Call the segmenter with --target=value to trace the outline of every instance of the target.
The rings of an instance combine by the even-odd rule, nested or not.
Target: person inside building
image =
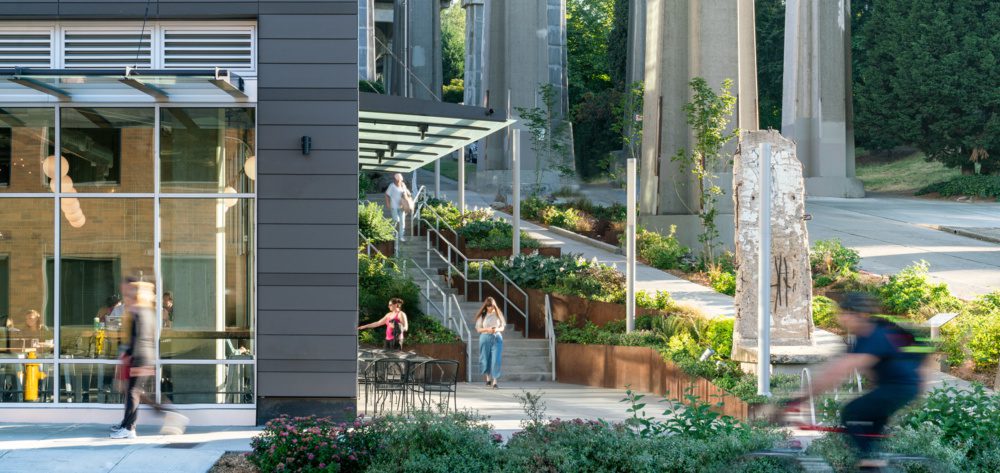
[[[163,293],[162,306],[162,320],[163,328],[171,328],[173,321],[174,297],[171,291],[167,291]]]
[[[100,323],[107,323],[109,315],[117,311],[116,315],[120,316],[123,309],[118,308],[122,305],[121,297],[117,294],[112,294],[106,298],[104,306],[99,309],[96,315]]]
[[[23,321],[21,325],[16,327],[19,331],[15,335],[25,341],[25,348],[38,348],[47,342],[51,342],[53,338],[53,331],[43,323],[41,314],[37,310],[30,309],[23,312]]]

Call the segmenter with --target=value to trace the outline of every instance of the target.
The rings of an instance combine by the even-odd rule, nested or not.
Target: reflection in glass
[[[61,153],[68,163],[68,182],[63,180],[63,193],[72,192],[67,186],[80,192],[121,192],[136,193],[153,191],[153,171],[155,112],[153,108],[100,108],[80,107],[62,109],[61,124]]]
[[[62,225],[62,246],[60,298],[60,337],[61,357],[68,358],[114,359],[123,336],[121,326],[123,310],[114,303],[122,274],[136,270],[153,280],[154,271],[153,232],[153,200],[124,198],[79,198],[79,208],[85,216],[85,223],[78,227]],[[49,261],[46,272],[50,286],[54,281],[54,262]]]
[[[115,387],[115,377],[117,372],[123,368],[118,364],[74,364],[60,363],[59,401],[66,403],[96,403],[119,404],[124,402],[123,394]]]
[[[52,286],[47,283],[44,277],[47,258],[54,254],[54,231],[53,218],[54,200],[50,198],[18,198],[0,200],[0,356],[16,356],[34,352],[38,358],[51,357],[53,350],[52,328],[54,319],[48,296]]]
[[[161,389],[162,400],[177,404],[250,404],[254,402],[253,395],[253,364],[203,365],[173,365],[167,364],[162,366]]]
[[[161,111],[160,145],[161,173],[161,192],[198,193],[252,193],[256,173],[254,108],[186,108],[164,107]]]
[[[0,358],[0,404],[7,403],[53,403],[52,384],[54,382],[53,367],[52,363],[26,363],[22,364],[4,363]]]
[[[162,199],[160,208],[163,288],[164,293],[160,347],[160,358],[207,359],[240,359],[253,358],[253,338],[251,314],[252,287],[253,201],[245,199]]]
[[[2,107],[0,111],[0,193],[50,193],[49,180],[57,172],[55,158],[48,158],[54,155],[54,108],[16,108]]]

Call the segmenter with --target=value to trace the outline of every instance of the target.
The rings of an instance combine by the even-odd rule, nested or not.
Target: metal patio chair
[[[402,359],[383,358],[374,361],[371,371],[373,372],[372,388],[374,392],[373,407],[373,413],[376,414],[380,411],[384,411],[387,403],[390,409],[397,405],[400,412],[405,412],[407,408],[407,386],[410,362]]]
[[[412,395],[420,397],[420,404],[422,409],[427,409],[431,406],[431,402],[436,394],[438,402],[433,406],[440,406],[446,411],[450,403],[454,405],[455,412],[457,409],[457,381],[459,369],[459,362],[452,360],[434,360],[418,364],[420,368],[412,371],[416,376],[412,384]]]

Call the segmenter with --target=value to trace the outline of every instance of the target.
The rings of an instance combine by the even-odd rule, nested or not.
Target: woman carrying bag
[[[480,364],[487,384],[495,389],[499,388],[497,381],[501,374],[503,342],[502,334],[506,324],[503,314],[492,297],[487,297],[483,305],[477,313],[475,324],[476,331],[480,334]]]
[[[413,214],[415,204],[411,194],[405,183],[402,174],[396,173],[394,176],[394,182],[389,185],[385,193],[386,205],[390,210],[393,220],[395,221],[400,241],[405,241],[405,229],[406,213]]]

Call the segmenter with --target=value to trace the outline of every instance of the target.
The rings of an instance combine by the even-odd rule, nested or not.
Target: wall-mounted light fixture
[[[423,140],[425,139],[429,128],[428,124],[419,124],[418,126],[418,130],[420,134],[420,139]]]
[[[394,157],[397,149],[397,143],[393,142],[388,142],[387,144],[389,152],[390,157]]]
[[[382,164],[384,157],[384,150],[379,149],[375,151],[378,160],[378,164]]]
[[[302,136],[301,141],[302,151],[303,155],[309,155],[311,151],[312,145],[312,140],[310,136]]]

